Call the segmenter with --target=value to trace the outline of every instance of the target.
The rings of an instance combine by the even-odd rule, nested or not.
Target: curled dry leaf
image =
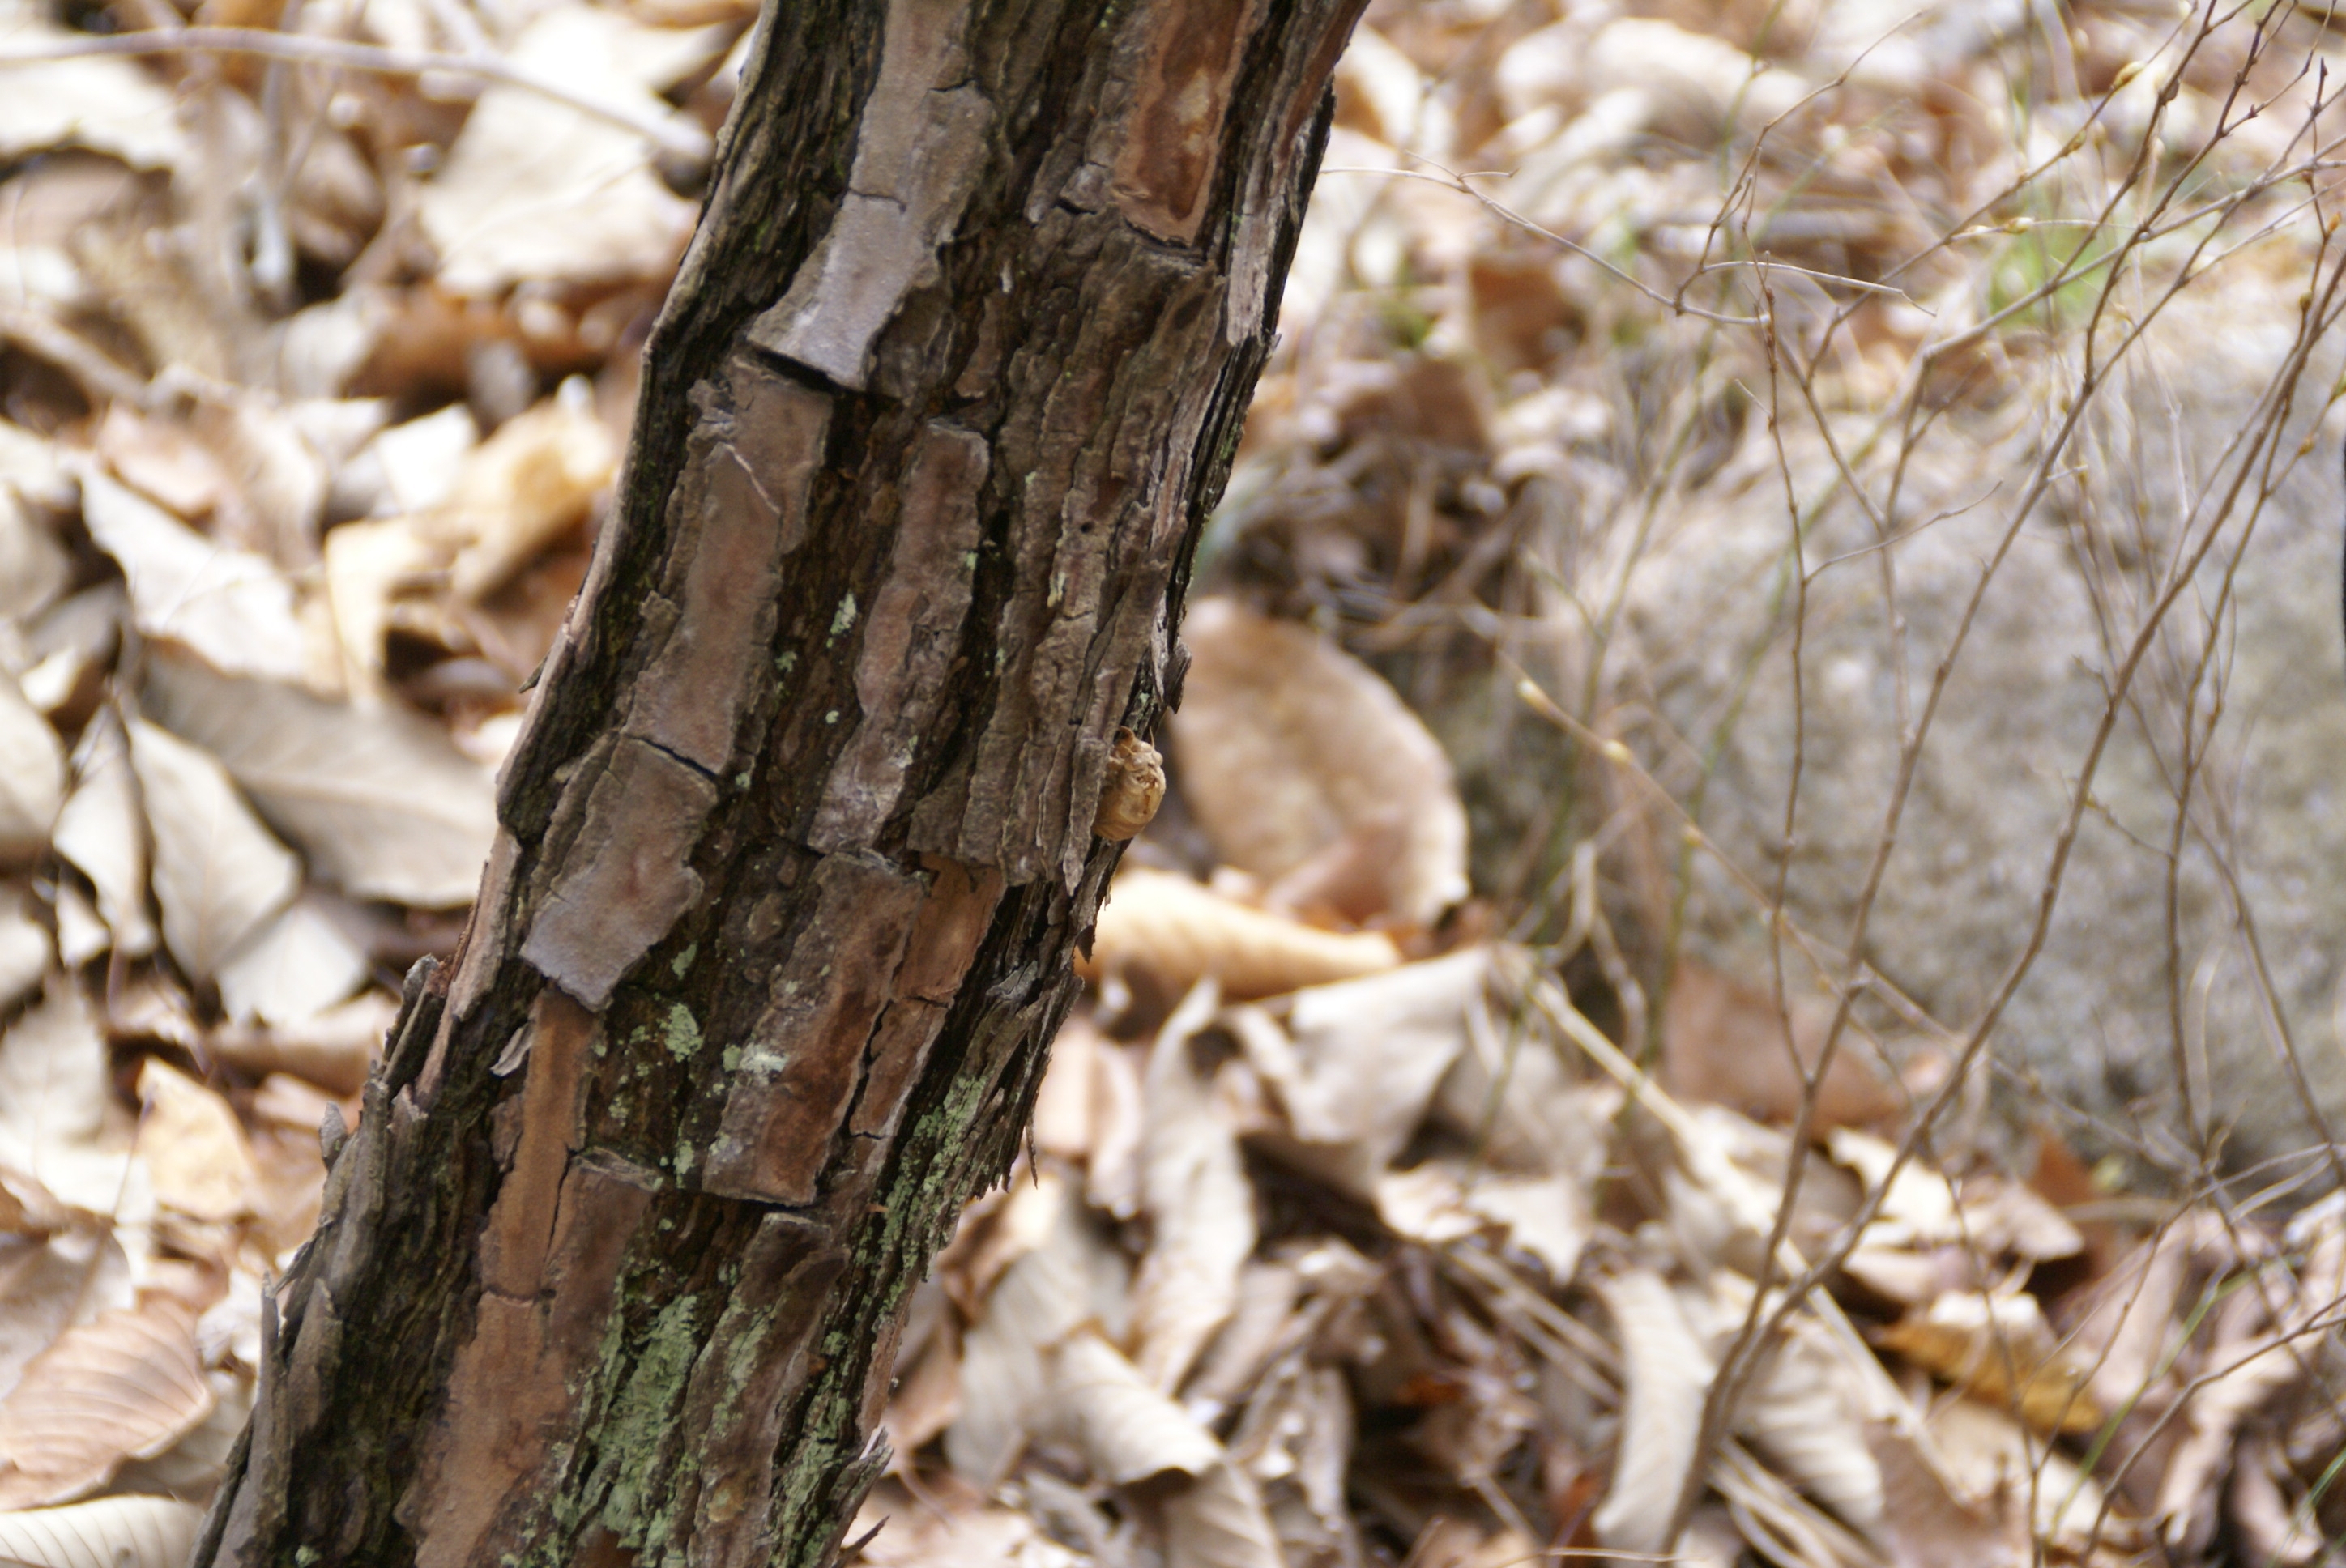
[[[1183,994],[1201,978],[1215,977],[1226,996],[1243,1001],[1394,968],[1402,959],[1392,941],[1380,933],[1343,934],[1323,931],[1227,899],[1178,874],[1132,865],[1119,873],[1100,912],[1090,956],[1076,965],[1087,980],[1110,972],[1146,976],[1169,995]]]
[[[1049,1362],[1051,1397],[1059,1431],[1078,1449],[1094,1478],[1124,1486],[1171,1470],[1196,1479],[1224,1459],[1221,1445],[1178,1405],[1150,1384],[1138,1369],[1091,1329],[1077,1331],[1053,1349]]]
[[[1950,1292],[1883,1330],[1881,1342],[1918,1366],[1990,1405],[2015,1407],[2031,1428],[2038,1432],[2086,1432],[2101,1425],[2105,1413],[2087,1388],[2087,1375],[2058,1346],[2035,1298],[2024,1293]]]
[[[1231,600],[1209,597],[1191,607],[1182,631],[1192,657],[1171,734],[1185,795],[1224,859],[1265,880],[1291,873],[1357,829],[1384,833],[1402,823],[1397,850],[1384,865],[1382,910],[1405,921],[1425,926],[1466,894],[1466,822],[1448,759],[1436,741],[1382,678],[1307,627],[1264,617]]]
[[[218,757],[270,821],[305,851],[315,872],[355,897],[390,900],[421,907],[448,907],[470,901],[496,830],[493,785],[486,772],[458,751],[440,728],[398,708],[365,709],[323,700],[282,684],[223,676],[192,659],[158,648],[151,658],[142,704],[155,721]]]
[[[0,1514],[0,1563],[14,1568],[180,1568],[192,1551],[205,1512],[196,1504],[164,1497],[124,1495],[65,1506]]]
[[[1198,1477],[1170,1492],[1163,1501],[1167,1568],[1284,1568],[1280,1543],[1253,1479],[1227,1457]]]
[[[203,1376],[189,1315],[177,1305],[158,1298],[138,1308],[107,1313],[91,1323],[67,1330],[30,1364],[0,1407],[0,1510],[36,1508],[76,1501],[103,1486],[127,1460],[155,1458],[208,1417],[217,1398]]]
[[[1488,956],[1478,949],[1299,993],[1290,1007],[1284,1031],[1266,1015],[1233,1014],[1234,1030],[1251,1062],[1284,1105],[1294,1142],[1280,1144],[1281,1155],[1365,1197],[1423,1120],[1430,1099],[1466,1043],[1469,1012],[1480,1006],[1488,971]]]
[[[1228,1319],[1238,1299],[1239,1273],[1256,1245],[1254,1194],[1242,1167],[1235,1135],[1219,1111],[1211,1083],[1198,1074],[1190,1048],[1192,1038],[1211,1019],[1217,1000],[1210,982],[1204,982],[1161,1028],[1149,1056],[1143,1091],[1149,1114],[1144,1126],[1141,1157],[1141,1196],[1154,1232],[1135,1287],[1133,1334],[1137,1364],[1149,1385],[1168,1394],[1178,1389],[1200,1350]]]
[[[1373,1196],[1380,1218],[1398,1234],[1430,1246],[1440,1246],[1489,1230],[1502,1244],[1531,1257],[1559,1288],[1572,1281],[1592,1227],[1586,1192],[1578,1182],[1567,1176],[1523,1176],[1476,1171],[1465,1161],[1434,1160],[1403,1172],[1389,1173],[1377,1180]]]
[[[301,863],[255,816],[218,758],[154,724],[134,718],[128,726],[129,749],[153,838],[153,881],[166,944],[190,979],[211,979],[226,958],[292,901],[301,885]]]
[[[1621,1347],[1626,1387],[1624,1411],[1611,1482],[1591,1522],[1600,1540],[1606,1546],[1649,1553],[1667,1551],[1662,1536],[1692,1458],[1704,1400],[1714,1370],[1710,1357],[1689,1326],[1675,1295],[1658,1274],[1639,1268],[1603,1278],[1593,1287],[1613,1320]]]

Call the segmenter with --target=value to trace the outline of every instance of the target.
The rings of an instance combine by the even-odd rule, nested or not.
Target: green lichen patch
[[[688,1060],[697,1054],[702,1044],[702,1035],[696,1020],[688,1007],[680,1003],[670,1006],[663,1029],[663,1040],[668,1052],[679,1062]]]

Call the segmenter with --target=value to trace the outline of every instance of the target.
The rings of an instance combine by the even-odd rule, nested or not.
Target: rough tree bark
[[[1091,831],[1115,731],[1148,732],[1179,684],[1175,626],[1190,545],[1229,466],[1326,130],[1329,75],[1362,0],[786,0],[766,12],[699,234],[655,333],[618,503],[500,784],[501,833],[464,945],[446,967],[417,966],[357,1129],[332,1156],[324,1220],[277,1298],[257,1411],[196,1557],[197,1563],[805,1563],[827,1558],[872,1477],[900,1308],[965,1197],[1006,1171],[1117,848]]]

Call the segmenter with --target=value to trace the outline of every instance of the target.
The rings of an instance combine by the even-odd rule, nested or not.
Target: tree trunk
[[[277,1298],[257,1410],[195,1559],[198,1563],[820,1563],[883,1461],[877,1434],[903,1305],[965,1198],[1005,1173],[1117,847],[1092,831],[1117,728],[1148,734],[1179,685],[1174,626],[1190,545],[1228,469],[1327,127],[1329,76],[1360,0],[791,0],[768,11],[724,141],[705,219],[651,342],[630,455],[612,518],[499,785],[502,831],[462,948],[447,966],[418,965],[355,1133],[332,1156],[324,1219]]]

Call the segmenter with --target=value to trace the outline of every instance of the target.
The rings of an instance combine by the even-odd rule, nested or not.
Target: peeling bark
[[[1094,830],[1146,820],[1146,738],[1178,685],[1174,626],[1190,547],[1226,473],[1328,121],[1327,79],[1361,0],[810,0],[767,13],[699,232],[654,337],[619,501],[499,783],[500,834],[464,945],[448,967],[418,966],[356,1130],[333,1154],[321,1226],[271,1305],[260,1402],[196,1557],[197,1563],[816,1564],[828,1558],[883,1459],[877,1433],[903,1305],[963,1200],[1006,1170],[1118,845]]]

